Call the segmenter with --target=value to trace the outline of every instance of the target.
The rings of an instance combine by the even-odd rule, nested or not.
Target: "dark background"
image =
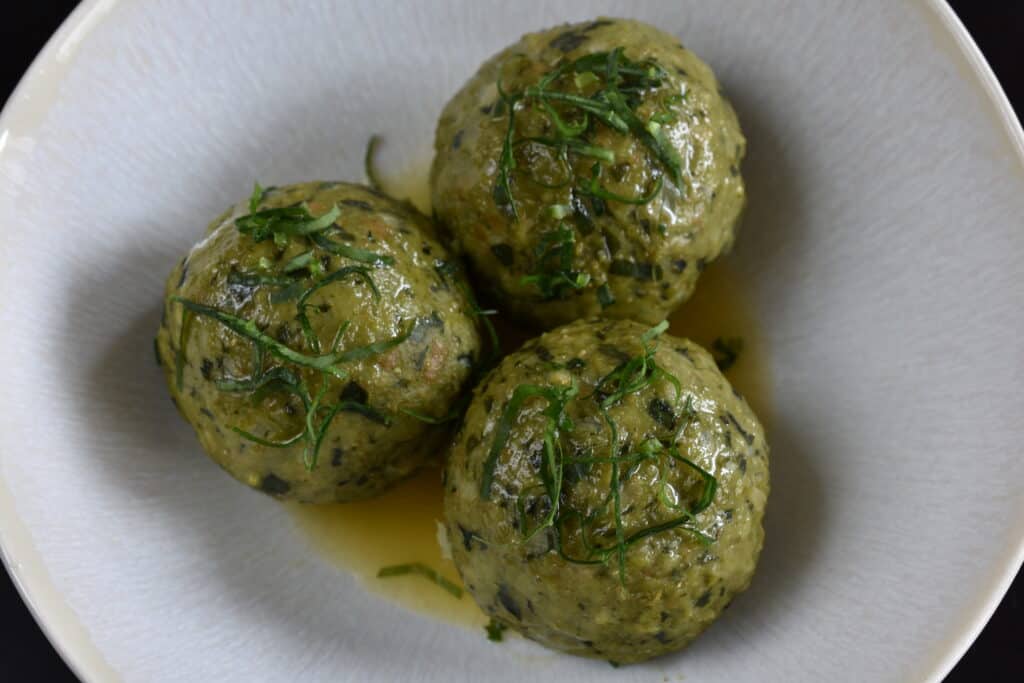
[[[1019,118],[1024,110],[1024,4],[1019,0],[951,0],[951,4],[977,42],[1002,84]],[[1009,680],[1024,671],[1024,574],[1018,574],[1017,579],[982,634],[946,680],[950,683],[985,680]],[[0,631],[5,635],[3,668],[7,672],[6,680],[45,681],[56,683],[72,683],[76,680],[43,636],[6,574],[0,571]],[[9,12],[0,25],[0,95],[5,101],[36,54],[76,3],[65,0],[37,1],[19,4],[18,21]]]

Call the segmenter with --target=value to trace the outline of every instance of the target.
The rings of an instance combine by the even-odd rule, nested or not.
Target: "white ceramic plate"
[[[931,2],[580,2],[269,2],[188,0],[135,2],[85,1],[46,47],[4,112],[0,129],[0,359],[0,538],[9,569],[53,642],[86,681],[594,680],[793,681],[936,681],[962,655],[1006,589],[1024,553],[1024,276],[1024,179],[1021,130],[979,52],[946,6]],[[520,640],[496,648],[475,633],[410,614],[367,593],[312,551],[280,505],[233,482],[203,457],[188,427],[174,414],[150,350],[163,278],[209,219],[259,179],[275,183],[334,177],[359,179],[363,144],[376,131],[389,139],[381,164],[393,170],[427,159],[438,110],[481,60],[525,31],[566,20],[627,12],[669,30],[713,65],[735,104],[751,145],[746,165],[751,201],[735,259],[756,287],[753,300],[771,357],[774,460],[766,550],[754,585],[705,636],[681,655],[623,669],[548,653]]]

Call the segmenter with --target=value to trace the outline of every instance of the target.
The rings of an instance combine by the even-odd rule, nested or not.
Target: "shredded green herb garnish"
[[[422,563],[417,562],[388,566],[380,569],[377,574],[377,578],[386,578],[413,575],[420,576],[432,582],[456,598],[461,599],[463,592],[462,588],[444,577],[437,571]]]
[[[381,295],[372,276],[372,269],[394,265],[394,258],[331,240],[342,210],[336,205],[319,217],[312,216],[306,204],[260,210],[265,192],[257,182],[248,203],[249,214],[235,220],[236,229],[258,242],[272,239],[281,251],[295,240],[304,240],[308,248],[289,259],[274,273],[271,259],[261,258],[257,270],[229,272],[226,279],[229,285],[257,288],[270,287],[270,303],[277,305],[290,301],[296,301],[296,319],[302,332],[306,350],[294,348],[267,333],[256,321],[179,296],[172,296],[170,300],[183,306],[182,323],[175,355],[177,384],[181,389],[188,337],[194,318],[201,317],[211,319],[249,341],[253,349],[251,376],[244,378],[223,377],[213,380],[219,391],[250,394],[253,402],[258,403],[271,393],[288,393],[300,401],[305,411],[302,430],[284,438],[255,434],[234,426],[228,428],[243,438],[266,447],[285,448],[303,442],[303,459],[308,469],[315,467],[322,444],[332,420],[341,412],[355,412],[381,424],[391,424],[389,416],[364,402],[342,401],[332,404],[325,401],[331,379],[345,379],[348,373],[344,366],[389,351],[405,341],[412,333],[413,325],[408,325],[395,337],[357,347],[342,348],[342,339],[351,322],[343,321],[336,330],[325,353],[309,315],[319,309],[309,301],[320,289],[350,279],[360,280],[377,300]],[[327,254],[353,260],[359,265],[345,265],[325,274],[330,258]],[[265,368],[266,358],[272,358],[287,364]],[[289,366],[316,372],[311,378],[294,371]],[[310,388],[310,381],[319,377],[319,385],[315,393]]]
[[[551,534],[552,548],[566,561],[581,564],[604,564],[614,561],[621,580],[625,581],[626,553],[630,547],[651,536],[675,529],[683,529],[705,545],[715,540],[697,527],[697,516],[712,504],[717,488],[717,478],[681,454],[676,445],[697,415],[692,396],[685,396],[679,379],[656,363],[656,339],[669,327],[665,320],[640,336],[640,352],[624,361],[598,380],[590,394],[580,395],[574,378],[569,388],[523,384],[516,386],[495,427],[490,447],[484,460],[480,480],[480,497],[489,501],[493,492],[498,461],[527,402],[541,399],[547,404],[539,414],[545,419],[537,486],[527,486],[515,495],[519,531],[525,542],[544,530]],[[627,534],[623,521],[621,490],[624,481],[647,461],[655,464],[659,472],[659,500],[676,515],[667,520]],[[659,380],[671,386],[674,397],[673,404],[656,397],[653,401],[657,411],[650,409],[667,435],[649,438],[627,451],[620,442],[620,431],[612,412],[628,396],[642,392]],[[597,411],[609,432],[608,453],[577,452],[570,446],[574,425],[566,410],[573,401],[583,401]],[[581,510],[571,507],[564,485],[588,476],[596,465],[608,467],[608,493],[595,509]],[[702,483],[697,500],[686,506],[669,496],[674,492],[665,475],[665,468],[679,465],[693,471]],[[566,535],[574,533],[582,552],[571,552],[565,546]],[[531,517],[541,516],[531,525]]]
[[[314,262],[314,255],[312,250],[297,255],[291,259],[282,267],[282,271],[287,274],[307,268]]]
[[[368,140],[364,158],[364,170],[369,186],[378,191],[384,191],[379,176],[376,171],[375,162],[376,154],[377,150],[382,142],[381,136],[374,134]]]
[[[299,442],[306,436],[307,432],[304,430],[291,437],[281,440],[273,440],[262,438],[235,426],[230,426],[229,429],[240,436],[250,441],[266,447],[277,448],[286,448]]]
[[[321,348],[319,340],[313,331],[307,315],[307,310],[310,306],[308,302],[309,298],[319,290],[333,283],[341,281],[350,276],[355,276],[367,284],[376,300],[380,298],[380,294],[367,268],[362,266],[345,266],[320,279],[302,293],[297,300],[298,313],[297,318],[310,347],[315,353],[319,353]]]
[[[183,387],[183,375],[184,367],[187,362],[187,344],[190,333],[193,316],[191,311],[187,309],[183,311],[180,332],[177,347],[175,351],[175,363],[176,385],[179,392]]]
[[[508,629],[507,625],[493,618],[491,618],[485,628],[487,639],[493,642],[502,642],[504,632]]]
[[[534,250],[535,264],[533,273],[520,279],[523,284],[536,284],[545,300],[560,298],[567,289],[583,289],[590,281],[589,274],[573,271],[572,264],[574,254],[575,236],[574,232],[562,223],[558,229],[543,233]]]
[[[245,272],[233,271],[228,274],[227,279],[228,284],[235,285],[240,285],[250,287],[263,286],[288,287],[294,283],[293,279],[289,277],[275,275],[255,272]]]
[[[332,254],[338,255],[355,261],[372,265],[394,265],[395,261],[393,257],[354,247],[331,240],[322,234],[312,235],[312,240],[315,245]]]
[[[549,404],[543,415],[548,419],[544,439],[545,455],[548,461],[554,460],[555,454],[556,438],[561,430],[572,431],[572,421],[563,413],[569,401],[577,395],[579,389],[574,382],[570,387],[564,388],[543,387],[535,385],[522,384],[516,387],[494,431],[494,438],[483,466],[480,489],[481,498],[489,500],[498,459],[506,444],[515,420],[526,401],[534,397],[542,398]],[[550,462],[550,477],[561,477],[561,472],[555,473],[554,463]],[[556,504],[558,496],[553,496],[552,501]]]
[[[340,210],[336,205],[319,217],[313,217],[305,203],[299,205],[265,209],[242,216],[235,220],[235,225],[241,233],[248,235],[257,243],[271,238],[280,246],[287,245],[289,238],[316,234],[324,231],[333,226],[340,214]]]
[[[499,209],[514,222],[519,218],[514,189],[517,167],[515,150],[525,143],[546,146],[566,171],[566,180],[553,186],[531,178],[545,188],[559,188],[573,182],[572,157],[594,159],[590,178],[575,184],[572,204],[552,206],[548,216],[560,222],[556,229],[543,233],[535,250],[535,269],[521,281],[536,286],[543,300],[561,299],[573,290],[588,287],[591,277],[572,268],[574,235],[561,221],[573,213],[577,224],[591,227],[592,216],[606,213],[606,202],[640,205],[649,203],[661,194],[665,174],[682,191],[682,162],[663,127],[677,119],[674,110],[683,100],[676,92],[660,99],[662,108],[645,120],[638,114],[644,96],[663,87],[667,80],[667,72],[654,60],[634,61],[625,56],[623,47],[618,47],[610,51],[589,54],[572,61],[562,61],[532,84],[514,92],[505,91],[500,71],[496,84],[499,108],[507,118],[492,196]],[[661,166],[647,193],[628,197],[610,190],[600,184],[603,165],[615,164],[615,152],[594,142],[601,126],[633,136],[640,141]],[[535,107],[548,119],[550,135],[517,138],[516,114]],[[599,298],[603,307],[611,303],[607,289]],[[553,234],[558,234],[558,243],[552,243]]]
[[[711,349],[713,358],[721,371],[725,372],[735,365],[744,347],[744,340],[740,337],[718,337],[712,342]]]
[[[322,402],[329,385],[328,376],[343,380],[348,375],[342,364],[364,359],[391,349],[405,341],[411,333],[413,326],[409,325],[405,331],[391,339],[345,350],[339,350],[340,339],[348,323],[341,324],[328,353],[312,356],[296,351],[262,332],[255,322],[241,318],[215,308],[175,296],[172,300],[182,305],[187,313],[213,319],[254,344],[253,376],[244,380],[219,380],[216,384],[220,390],[231,392],[252,392],[255,400],[260,398],[264,389],[273,386],[295,395],[300,399],[306,412],[304,431],[282,440],[267,439],[233,426],[229,428],[241,437],[267,447],[284,448],[305,440],[303,459],[308,470],[316,466],[319,452],[329,426],[338,412],[354,409],[349,401],[329,406]],[[299,366],[318,371],[322,375],[320,388],[316,395],[312,395],[305,381],[285,368],[274,368],[264,373],[262,369],[263,359],[265,353]],[[359,412],[367,413],[373,409],[358,405]]]
[[[272,354],[280,359],[308,368],[328,373],[343,380],[347,375],[346,371],[336,366],[342,354],[332,353],[312,356],[296,351],[261,331],[254,321],[241,318],[227,312],[177,296],[172,296],[171,300],[179,303],[192,313],[215,320],[234,332],[262,346]]]
[[[607,201],[616,201],[621,203],[641,205],[649,203],[661,192],[663,181],[661,176],[657,177],[651,190],[648,194],[637,197],[629,197],[611,192],[600,185],[599,181],[602,171],[601,165],[595,163],[592,167],[592,174],[589,182],[579,188],[582,194]]]
[[[508,112],[506,130],[503,140],[503,144],[499,159],[498,178],[492,194],[496,205],[514,220],[518,220],[518,215],[511,189],[511,175],[517,166],[513,152],[513,140],[515,129],[515,110],[521,95],[509,95],[503,90],[500,75],[496,84],[500,100]]]
[[[254,186],[249,201],[249,208],[250,214],[256,214],[264,196],[264,190],[258,182],[254,182]]]
[[[458,419],[462,415],[461,411],[453,410],[440,417],[434,417],[412,409],[403,408],[399,411],[408,416],[428,424],[437,425],[444,424]],[[464,403],[460,403],[460,407],[464,407]]]
[[[341,362],[353,362],[363,360],[390,350],[396,347],[408,339],[414,328],[414,323],[410,323],[405,330],[393,338],[338,352],[337,356]]]

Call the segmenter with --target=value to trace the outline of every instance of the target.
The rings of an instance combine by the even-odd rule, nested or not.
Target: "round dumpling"
[[[471,295],[451,254],[435,239],[430,222],[412,208],[365,187],[345,183],[309,183],[260,191],[213,223],[206,238],[196,246],[168,278],[163,319],[155,344],[173,398],[209,456],[238,480],[279,498],[308,502],[349,501],[373,496],[411,472],[442,449],[448,434],[437,422],[456,406],[471,379],[478,360],[480,342]]]
[[[710,355],[693,343],[631,321],[578,321],[546,333],[507,357],[477,386],[445,469],[444,515],[453,557],[468,590],[487,614],[546,646],[574,654],[633,663],[682,648],[706,628],[751,580],[763,542],[762,519],[769,488],[768,449],[759,420],[719,371]]]
[[[746,194],[739,168],[746,144],[736,116],[709,67],[672,36],[638,21],[602,19],[529,34],[486,62],[444,108],[437,130],[431,179],[432,201],[440,221],[499,307],[544,328],[595,315],[656,323],[691,295],[703,267],[731,246]]]

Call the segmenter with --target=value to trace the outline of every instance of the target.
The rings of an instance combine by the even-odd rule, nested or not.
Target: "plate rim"
[[[116,683],[124,678],[109,665],[64,596],[53,584],[42,558],[32,542],[31,532],[17,515],[14,499],[4,478],[0,474],[0,535],[0,560],[36,623],[51,645],[74,674],[85,683]],[[122,4],[123,0],[83,0],[66,18],[41,49],[19,81],[0,113],[0,161],[15,120],[39,118],[49,108],[50,102],[40,107],[32,104],[33,96],[42,90],[43,84],[63,78],[62,64],[75,58],[59,54],[66,48],[72,50],[112,10]],[[946,0],[917,0],[931,14],[956,45],[956,57],[962,59],[994,107],[1007,138],[1014,148],[1018,162],[1024,170],[1024,129],[995,74],[971,35]],[[931,662],[926,664],[924,683],[940,683],[973,644],[1001,602],[1024,563],[1024,533],[1005,564],[996,570],[982,600],[964,619],[960,634]]]
[[[17,516],[16,505],[8,483],[0,470],[0,536],[0,561],[40,630],[74,676],[84,683],[120,683],[124,679],[106,660],[64,595],[54,585],[44,562],[32,541],[30,528]],[[30,114],[32,96],[47,79],[61,79],[61,69],[55,68],[48,75],[47,67],[60,65],[59,53],[65,44],[73,49],[103,17],[122,0],[81,0],[46,42],[20,79],[0,112],[0,164],[13,127],[12,122]]]
[[[990,102],[995,108],[1008,140],[1012,143],[1018,161],[1024,168],[1024,129],[997,77],[975,41],[947,0],[924,0],[926,4],[952,39],[958,49],[958,56],[965,60],[970,71],[979,82]],[[923,680],[929,683],[941,683],[966,653],[985,627],[1005,596],[1024,563],[1024,533],[1020,533],[1016,545],[1005,566],[995,572],[994,580],[990,579],[987,595],[973,611],[973,617],[967,617],[959,635],[930,666],[930,671]]]

